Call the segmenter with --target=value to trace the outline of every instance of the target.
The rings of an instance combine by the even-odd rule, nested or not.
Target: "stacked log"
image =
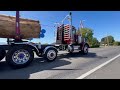
[[[40,33],[41,29],[39,21],[38,21],[27,19],[20,18],[20,33],[22,37],[22,39],[33,38],[38,38]],[[16,34],[16,31],[15,33],[16,29],[16,17],[3,15],[0,15],[0,38],[14,38]]]

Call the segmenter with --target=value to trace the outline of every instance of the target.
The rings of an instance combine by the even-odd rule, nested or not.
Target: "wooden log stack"
[[[20,33],[22,37],[22,39],[33,38],[38,38],[40,34],[41,28],[39,21],[38,21],[27,19],[20,18]],[[16,17],[3,15],[0,15],[0,38],[14,38],[16,33],[15,34],[16,29],[15,24],[16,26]]]

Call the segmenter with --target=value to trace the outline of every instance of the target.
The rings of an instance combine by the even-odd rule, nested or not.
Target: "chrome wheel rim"
[[[22,50],[17,50],[17,51],[13,53],[12,58],[13,62],[15,62],[17,64],[24,64],[29,60],[30,56],[29,52],[26,50],[20,49]]]
[[[49,60],[54,60],[56,56],[56,52],[54,50],[50,50],[49,52],[48,50],[47,57]]]
[[[88,47],[86,45],[84,48],[84,53],[88,53]]]

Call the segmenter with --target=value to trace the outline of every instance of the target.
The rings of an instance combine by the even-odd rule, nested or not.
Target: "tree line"
[[[82,34],[82,37],[85,38],[86,38],[87,42],[90,46],[92,48],[96,47],[100,47],[101,45],[106,46],[114,46],[112,45],[116,46],[119,46],[120,44],[120,42],[119,41],[115,41],[114,37],[110,35],[102,38],[101,41],[97,41],[99,40],[95,37],[93,37],[94,33],[94,30],[93,30],[89,28],[81,28],[77,30],[77,34]]]
[[[120,41],[115,41],[114,37],[110,35],[108,36],[107,36],[101,39],[101,45],[108,46],[120,46]]]

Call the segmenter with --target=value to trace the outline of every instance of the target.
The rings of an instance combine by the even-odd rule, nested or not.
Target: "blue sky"
[[[80,24],[80,20],[85,20],[84,25],[86,27],[88,27],[94,30],[94,37],[95,37],[100,41],[102,37],[104,37],[108,35],[110,35],[114,36],[115,40],[120,41],[120,11],[72,11],[73,17],[73,27],[74,25],[77,29],[78,28]],[[68,11],[20,11],[20,15],[22,18],[26,18],[30,19],[39,20],[41,24],[42,28],[46,30],[45,37],[43,38],[38,39],[34,39],[34,42],[49,43],[49,44],[55,41],[54,36],[54,32],[56,28],[54,26],[56,25],[53,23],[58,22],[59,22],[70,12]],[[15,11],[0,11],[0,14],[11,15],[11,16],[15,16]],[[4,42],[7,40],[3,39],[0,39],[0,42]],[[65,23],[68,23],[68,21],[65,21]]]

